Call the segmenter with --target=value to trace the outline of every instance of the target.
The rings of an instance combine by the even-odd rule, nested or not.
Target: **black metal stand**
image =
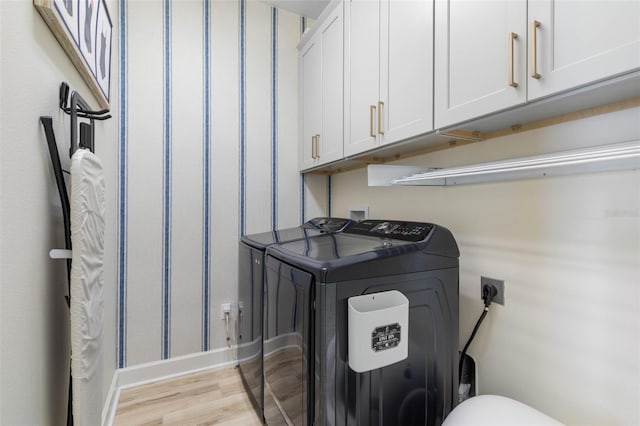
[[[95,133],[94,124],[95,120],[105,120],[111,118],[108,110],[93,111],[85,100],[75,91],[71,91],[71,107],[67,106],[69,96],[69,85],[62,81],[59,93],[59,106],[63,111],[71,116],[71,136],[69,154],[70,158],[78,147],[88,149],[93,153],[95,146],[94,141]],[[43,116],[39,118],[43,127],[58,189],[63,215],[65,242],[65,249],[71,250],[70,207],[69,199],[60,158],[53,128],[53,119],[48,116]],[[73,426],[74,421],[72,408],[73,404],[71,365],[69,368],[69,385],[67,411],[67,426]],[[70,288],[71,260],[69,257],[66,261],[67,271],[67,293],[65,297],[68,308],[70,308]],[[88,119],[90,123],[79,123],[80,136],[78,141],[78,118]]]

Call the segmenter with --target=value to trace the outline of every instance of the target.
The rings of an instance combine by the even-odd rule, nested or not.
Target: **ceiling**
[[[300,15],[317,19],[327,5],[329,4],[330,0],[261,0],[265,3]]]

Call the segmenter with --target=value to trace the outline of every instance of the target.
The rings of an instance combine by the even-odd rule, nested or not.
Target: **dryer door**
[[[265,389],[265,417],[268,424],[286,424],[286,419],[295,425],[309,425],[313,409],[311,405],[312,398],[309,378],[312,377],[312,366],[310,362],[310,356],[313,352],[311,335],[312,325],[312,311],[311,306],[313,299],[312,290],[313,276],[307,272],[294,268],[275,259],[267,256],[264,300],[265,304],[264,359]]]
[[[239,308],[238,317],[238,334],[237,357],[239,369],[245,387],[252,397],[252,401],[260,418],[263,416],[263,381],[262,358],[262,332],[263,326],[262,321],[263,315],[262,310],[263,302],[262,298],[264,251],[252,248],[244,243],[239,243],[238,303]]]

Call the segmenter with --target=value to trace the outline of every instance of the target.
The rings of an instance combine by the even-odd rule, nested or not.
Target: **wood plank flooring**
[[[114,425],[226,425],[258,426],[262,424],[255,412],[244,389],[237,368],[230,367],[201,372],[127,389],[121,391],[115,418]]]

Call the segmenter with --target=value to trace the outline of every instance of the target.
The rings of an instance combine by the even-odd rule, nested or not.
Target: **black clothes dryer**
[[[267,247],[265,284],[264,363],[265,386],[269,388],[284,424],[307,425],[403,425],[439,425],[454,406],[457,393],[459,265],[459,251],[451,232],[435,224],[396,221],[367,220],[350,224],[341,232]],[[353,296],[372,295],[396,289],[408,299],[408,333],[398,335],[400,339],[408,339],[408,354],[405,359],[383,367],[359,373],[349,367],[348,302]],[[380,324],[371,323],[372,351],[376,345],[374,338]]]
[[[265,250],[269,245],[287,242],[339,231],[349,223],[348,219],[318,217],[312,219],[301,226],[274,231],[242,236],[239,245],[239,252],[237,346],[236,352],[240,374],[244,385],[260,418],[264,418],[264,403],[262,355],[263,305],[263,290],[264,262]]]

